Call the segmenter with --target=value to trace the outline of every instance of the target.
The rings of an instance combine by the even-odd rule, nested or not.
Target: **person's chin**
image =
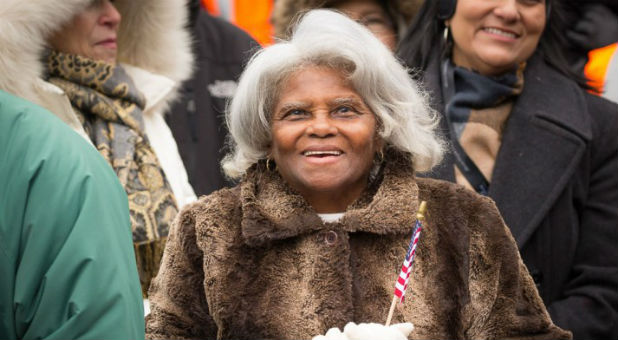
[[[103,61],[108,63],[113,64],[116,62],[117,54],[117,50],[114,48],[108,48],[101,46],[97,46],[97,50],[95,54],[95,59]]]
[[[342,186],[338,184],[338,181],[333,183],[334,182],[327,181],[329,182],[312,182],[308,188],[310,192],[311,190],[314,194],[317,193],[329,194],[334,193],[339,193],[343,190]]]
[[[486,55],[483,59],[483,63],[485,64],[487,71],[486,73],[497,75],[510,70],[517,64],[516,60],[511,53],[498,52]]]
[[[340,179],[341,174],[339,171],[324,171],[307,174],[302,175],[299,179],[298,182],[302,183],[306,187],[317,192],[331,191],[337,189],[343,181]]]

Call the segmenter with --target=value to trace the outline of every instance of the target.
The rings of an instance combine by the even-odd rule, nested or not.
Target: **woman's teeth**
[[[304,154],[306,156],[331,156],[329,155],[338,156],[342,154],[342,152],[340,151],[305,151]]]
[[[516,38],[517,36],[513,33],[504,31],[494,28],[484,28],[484,32],[485,31],[489,33],[495,34],[503,36],[510,38]]]

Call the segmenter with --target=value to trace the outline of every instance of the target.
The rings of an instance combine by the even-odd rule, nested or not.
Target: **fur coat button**
[[[331,246],[335,244],[336,244],[337,240],[338,240],[338,236],[336,232],[331,230],[331,231],[326,232],[324,235],[324,241],[327,245]]]

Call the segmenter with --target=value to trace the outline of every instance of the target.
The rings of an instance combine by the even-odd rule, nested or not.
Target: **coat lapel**
[[[489,194],[495,201],[521,249],[530,238],[571,178],[585,151],[587,142],[591,139],[591,127],[584,98],[574,83],[546,66],[539,56],[531,60],[526,70],[524,91],[517,100],[509,117],[492,177]]]
[[[540,57],[534,57],[529,61],[524,78],[524,89],[514,106],[508,121],[492,177],[489,195],[496,203],[518,244],[521,249],[529,239],[567,184],[579,162],[591,137],[591,129],[584,98],[574,83],[549,68]],[[425,78],[425,85],[431,93],[438,94],[432,98],[432,106],[442,113],[445,105],[442,100],[439,59],[435,57],[428,66]],[[452,152],[447,152],[443,161],[436,169],[425,175],[454,182],[454,161]],[[442,119],[440,126],[442,134],[450,140],[446,120]]]

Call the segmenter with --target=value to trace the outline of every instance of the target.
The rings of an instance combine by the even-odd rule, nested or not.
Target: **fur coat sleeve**
[[[204,280],[203,266],[204,253],[197,247],[196,238],[195,212],[189,205],[177,216],[168,236],[166,247],[161,263],[158,276],[153,280],[149,292],[151,303],[151,312],[146,318],[146,330],[148,339],[214,339],[216,335],[216,326],[208,311],[208,307],[203,288]],[[177,278],[170,281],[169,278]],[[191,308],[186,307],[191,304]]]

